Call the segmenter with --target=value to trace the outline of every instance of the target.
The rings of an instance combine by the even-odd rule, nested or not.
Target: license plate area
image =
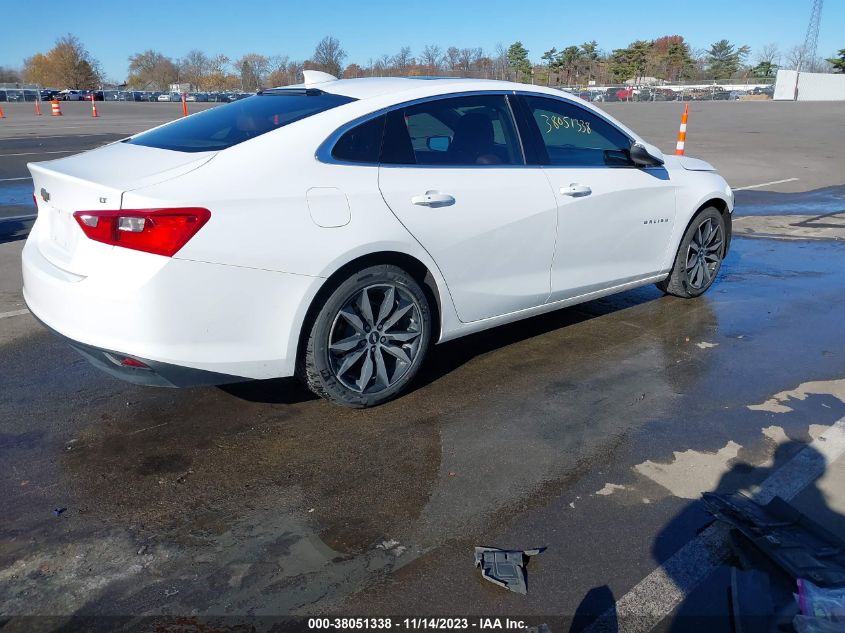
[[[76,230],[75,221],[71,213],[54,208],[50,208],[48,212],[50,216],[50,238],[55,247],[69,254],[74,250],[78,236]]]

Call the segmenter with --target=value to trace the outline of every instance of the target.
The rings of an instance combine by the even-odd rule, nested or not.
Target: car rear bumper
[[[99,367],[128,380],[145,384],[186,385],[293,376],[300,327],[307,307],[322,280],[313,277],[149,255],[115,247],[93,274],[84,278],[60,269],[44,257],[38,246],[38,224],[37,220],[22,254],[23,295],[31,311],[43,324],[64,338]],[[141,360],[150,370],[122,367],[119,360],[125,357]]]
[[[121,352],[96,347],[68,338],[47,325],[36,316],[35,318],[48,330],[79,353],[95,367],[115,377],[131,383],[146,386],[173,387],[187,387],[224,384],[242,382],[247,379],[242,377],[202,370],[131,356]],[[127,358],[143,363],[144,367],[126,365],[121,362]]]

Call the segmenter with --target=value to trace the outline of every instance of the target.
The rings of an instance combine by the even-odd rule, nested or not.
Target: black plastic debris
[[[475,547],[475,566],[481,568],[482,577],[491,582],[514,592],[522,594],[527,594],[527,576],[526,567],[530,557],[545,551],[546,547],[527,550],[506,550],[490,547]]]
[[[732,526],[793,579],[805,578],[822,587],[845,586],[845,542],[800,512],[780,497],[776,497],[764,506],[741,494],[726,495],[711,493],[703,493],[703,502],[709,511],[718,519]]]
[[[56,517],[58,517],[68,509],[64,507],[56,507],[58,508],[54,508],[53,512]]]
[[[741,570],[734,567],[731,571],[731,579],[730,600],[733,629],[736,633],[769,633],[775,616],[771,593],[771,588],[768,574],[757,570]]]

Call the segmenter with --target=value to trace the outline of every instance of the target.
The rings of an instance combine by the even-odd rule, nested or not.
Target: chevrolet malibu
[[[24,297],[33,314],[101,369],[142,385],[179,386],[298,376],[317,394],[343,406],[364,407],[383,403],[407,389],[432,344],[651,283],[677,297],[696,298],[713,284],[730,243],[733,193],[708,163],[688,157],[666,156],[621,123],[577,97],[543,87],[484,80],[382,78],[343,80],[309,70],[302,85],[274,89],[193,115],[76,156],[30,164],[39,215],[23,251]]]

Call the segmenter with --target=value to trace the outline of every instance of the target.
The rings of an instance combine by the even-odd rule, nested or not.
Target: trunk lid
[[[80,277],[88,276],[114,247],[90,240],[84,234],[72,214],[81,210],[105,210],[122,208],[122,196],[124,192],[162,182],[193,170],[210,160],[216,153],[184,153],[118,142],[70,157],[46,162],[30,163],[28,167],[32,175],[38,214],[37,230],[33,236],[40,251],[46,259],[59,268]]]

